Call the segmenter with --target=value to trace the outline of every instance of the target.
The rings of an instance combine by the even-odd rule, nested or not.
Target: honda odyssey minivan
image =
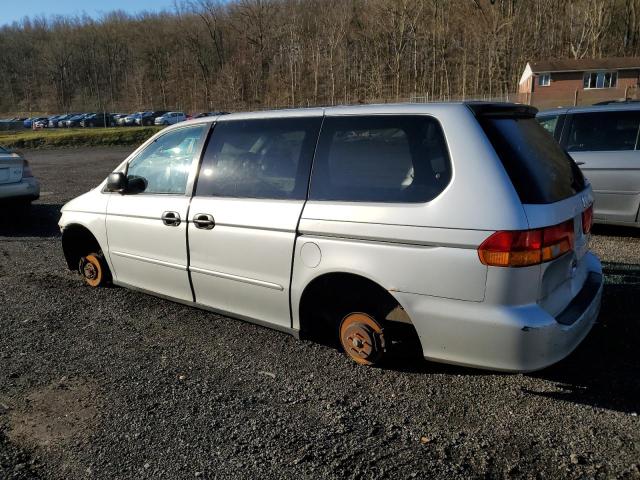
[[[599,312],[603,281],[599,259],[589,251],[593,195],[579,168],[535,120],[536,109],[514,104],[451,103],[318,108],[232,114],[187,121],[159,132],[130,155],[96,188],[64,205],[60,221],[63,249],[69,269],[78,270],[88,285],[98,287],[111,283],[236,317],[310,339],[335,341],[357,364],[380,364],[411,339],[418,341],[425,359],[497,370],[528,371],[543,368],[566,357],[588,333]]]

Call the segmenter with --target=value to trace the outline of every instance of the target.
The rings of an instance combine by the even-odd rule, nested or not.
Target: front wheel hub
[[[355,361],[360,364],[367,365],[372,365],[378,363],[382,358],[385,352],[385,341],[383,329],[379,323],[372,317],[367,314],[358,312],[349,314],[343,319],[340,329],[340,341],[346,353]]]
[[[103,277],[103,269],[97,254],[90,254],[80,259],[79,267],[79,271],[88,285],[92,287],[97,287],[102,283]]]
[[[94,265],[90,263],[86,263],[84,266],[83,271],[85,278],[89,279],[90,280],[94,280],[97,276],[97,271]]]

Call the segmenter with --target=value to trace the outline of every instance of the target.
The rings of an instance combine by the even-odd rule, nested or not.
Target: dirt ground
[[[257,326],[119,288],[95,290],[85,287],[64,262],[57,225],[61,205],[97,184],[128,154],[128,147],[26,152],[42,185],[42,198],[33,205],[31,219],[15,223],[5,209],[0,233],[0,478],[82,479],[283,478],[473,478],[484,477],[569,478],[640,478],[640,230],[597,227],[591,245],[605,263],[606,284],[600,320],[578,350],[557,365],[533,374],[503,374],[422,362],[377,369],[358,367],[335,350]]]

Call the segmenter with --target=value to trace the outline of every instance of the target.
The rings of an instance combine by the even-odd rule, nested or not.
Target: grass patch
[[[161,129],[157,127],[122,127],[120,128],[104,128],[54,129],[15,131],[0,132],[0,145],[13,149],[36,149],[70,147],[105,146],[130,145],[139,145]]]

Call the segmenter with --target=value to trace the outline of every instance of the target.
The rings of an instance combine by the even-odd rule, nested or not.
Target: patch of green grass
[[[0,145],[13,149],[36,149],[70,147],[105,146],[130,145],[139,145],[161,129],[157,127],[122,127],[120,128],[103,128],[51,129],[0,132]]]

